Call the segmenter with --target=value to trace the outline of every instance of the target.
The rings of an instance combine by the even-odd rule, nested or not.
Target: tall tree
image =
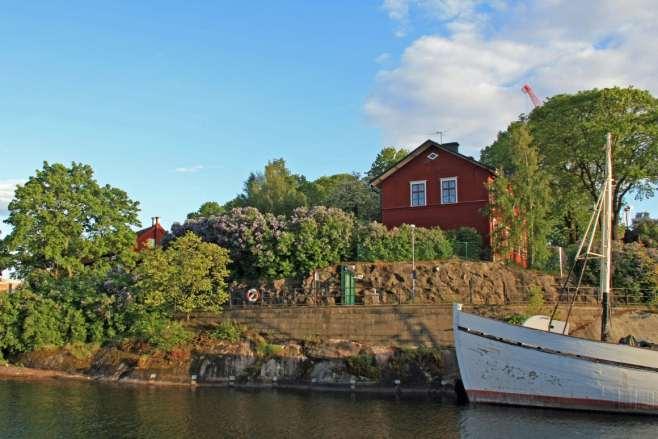
[[[658,218],[651,218],[648,212],[638,212],[633,220],[631,229],[627,234],[628,241],[638,241],[647,247],[652,248],[658,248]]]
[[[375,220],[379,218],[379,195],[370,185],[357,174],[342,173],[333,175],[320,177],[312,182],[305,191],[310,206],[322,206],[338,208],[354,214],[358,218],[364,220]]]
[[[187,218],[190,219],[205,218],[218,215],[224,213],[225,209],[218,202],[210,201],[208,202],[204,202],[197,211],[188,213]]]
[[[552,97],[543,106],[536,109],[530,114],[528,120],[531,133],[542,156],[542,167],[551,174],[554,194],[567,193],[570,200],[581,199],[580,194],[587,194],[590,199],[589,203],[576,202],[568,204],[571,209],[589,209],[598,197],[604,177],[605,167],[605,156],[603,146],[607,131],[613,134],[613,161],[614,183],[613,204],[614,224],[618,224],[625,197],[633,193],[637,199],[652,197],[658,185],[658,100],[647,91],[630,88],[615,88],[584,90],[573,95],[563,94]],[[616,239],[617,231],[616,226],[613,230]]]
[[[367,174],[368,179],[372,179],[378,176],[394,165],[410,153],[405,148],[385,147],[378,153]]]
[[[508,156],[507,167],[498,167],[498,175],[490,185],[490,192],[493,200],[491,206],[493,217],[497,220],[493,233],[494,250],[498,253],[505,255],[515,252],[526,253],[530,266],[540,267],[548,256],[548,236],[551,229],[551,222],[549,218],[550,200],[549,180],[539,167],[540,159],[538,152],[532,144],[532,139],[526,125],[522,123],[512,123],[504,140]]]
[[[289,215],[295,208],[308,205],[306,195],[301,191],[302,183],[301,177],[291,173],[283,159],[276,159],[271,161],[266,165],[263,173],[252,173],[245,183],[244,192],[235,199],[228,203],[226,207],[254,207],[265,213],[272,213],[276,215]]]
[[[352,213],[356,218],[366,221],[380,220],[380,202],[379,193],[374,189],[365,181],[354,175],[352,179],[344,179],[338,182],[327,195],[325,206],[330,207],[339,208],[346,212]]]
[[[43,167],[22,186],[17,187],[13,201],[9,205],[9,218],[4,222],[12,226],[12,231],[4,240],[5,247],[19,276],[26,277],[36,273],[57,278],[70,277],[88,270],[106,270],[118,263],[129,263],[132,259],[135,236],[130,226],[138,226],[138,203],[131,200],[124,191],[107,185],[101,187],[93,177],[93,169],[89,166],[73,162],[71,167],[44,162]]]
[[[327,205],[327,200],[335,191],[337,187],[347,182],[351,183],[359,177],[348,173],[342,173],[326,176],[322,176],[313,181],[304,189],[310,206],[314,206]]]

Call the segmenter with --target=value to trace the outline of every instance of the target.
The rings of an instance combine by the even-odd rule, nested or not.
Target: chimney
[[[458,147],[459,149],[459,143],[457,142],[449,142],[451,143],[447,143],[441,144],[441,147],[445,149],[455,153],[459,153]]]

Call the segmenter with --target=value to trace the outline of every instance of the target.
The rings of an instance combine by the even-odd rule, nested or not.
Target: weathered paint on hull
[[[473,390],[466,392],[470,402],[523,406],[525,406],[577,410],[633,413],[646,414],[658,414],[658,406],[644,405],[583,398],[567,398],[539,395],[530,395],[488,391],[478,390]]]
[[[463,383],[470,401],[479,402],[587,410],[658,414],[658,352],[618,345],[607,344],[511,325],[461,312],[457,305],[454,312],[454,333],[458,362]]]

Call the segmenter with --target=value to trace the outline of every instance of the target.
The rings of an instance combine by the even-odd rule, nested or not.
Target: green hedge
[[[358,261],[410,261],[412,257],[412,227],[405,224],[399,227],[389,230],[382,224],[373,222],[362,228],[359,232],[357,256]],[[415,244],[415,260],[429,260],[444,259],[453,256],[453,245],[444,232],[439,228],[422,228],[418,227],[413,231]]]

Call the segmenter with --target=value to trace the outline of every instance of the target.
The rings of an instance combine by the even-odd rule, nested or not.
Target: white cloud
[[[5,216],[9,213],[7,209],[9,204],[13,198],[15,189],[17,185],[23,183],[23,180],[13,179],[8,180],[0,180],[0,216]]]
[[[389,53],[381,53],[381,54],[377,56],[374,60],[375,62],[379,64],[383,64],[389,61],[391,57]]]
[[[439,0],[400,0],[383,4],[390,18],[409,27],[415,10],[443,24],[447,35],[427,35],[413,41],[404,52],[399,65],[393,68],[380,70],[376,77],[374,89],[365,104],[365,111],[374,124],[382,128],[386,144],[413,146],[438,130],[448,130],[447,140],[459,141],[470,155],[477,155],[477,150],[493,141],[497,132],[503,129],[520,114],[531,110],[531,105],[519,88],[526,82],[531,83],[539,95],[544,97],[559,93],[599,87],[632,85],[658,93],[658,63],[653,61],[658,50],[658,10],[653,2],[637,0],[624,2],[554,0],[532,3],[499,1],[486,5],[482,2]]]
[[[206,168],[202,165],[192,165],[194,166],[184,167],[179,167],[175,169],[175,172],[180,173],[195,173],[200,171]]]

